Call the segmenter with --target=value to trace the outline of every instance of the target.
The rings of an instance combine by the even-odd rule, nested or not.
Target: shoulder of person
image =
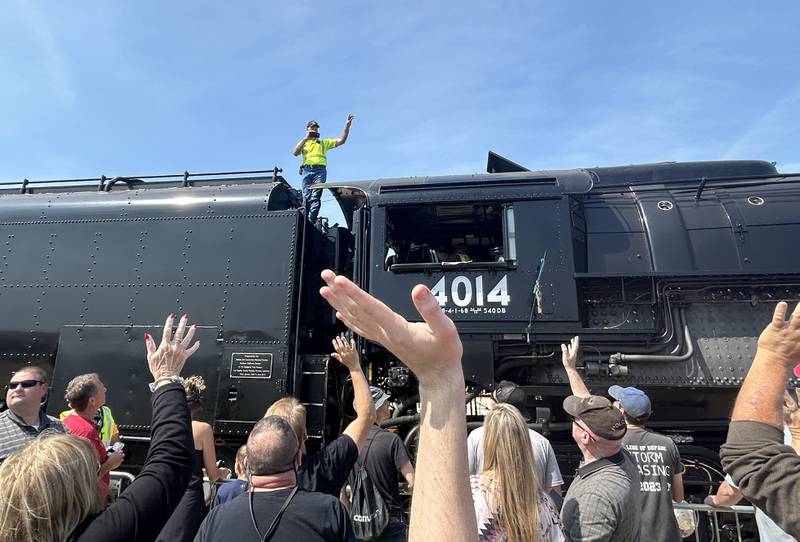
[[[69,433],[77,436],[88,437],[93,434],[97,434],[95,427],[76,414],[71,414],[64,419],[62,423]]]
[[[62,422],[62,421],[57,418],[48,415],[47,417],[49,424],[48,428],[54,430],[62,432],[66,432],[66,428]]]
[[[346,451],[353,449],[357,450],[357,446],[354,440],[350,436],[346,434],[342,434],[333,441],[328,445],[323,448],[325,450],[329,448],[333,447],[333,450]]]
[[[472,430],[468,435],[468,442],[476,442],[480,440],[483,436],[484,432],[484,427],[480,426]]]
[[[330,494],[317,491],[308,491],[300,487],[297,493],[293,500],[305,507],[313,506],[322,509],[334,508],[334,510],[338,510],[339,506],[342,505],[340,499]]]

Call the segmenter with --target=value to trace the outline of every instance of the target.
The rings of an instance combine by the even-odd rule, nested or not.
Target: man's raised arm
[[[726,442],[721,449],[722,466],[738,485],[745,497],[762,510],[784,530],[796,538],[800,537],[800,516],[796,513],[797,491],[800,486],[800,458],[792,447],[783,445],[783,420],[784,392],[791,366],[800,358],[800,303],[795,309],[790,319],[786,320],[788,305],[783,301],[776,306],[772,320],[759,337],[756,355],[736,400]]]
[[[348,340],[343,337],[337,337],[332,341],[335,351],[331,356],[344,365],[349,370],[354,392],[354,405],[357,417],[344,429],[343,433],[349,436],[355,443],[361,453],[369,432],[376,419],[376,414],[368,383],[361,367],[360,358],[353,339]]]
[[[580,340],[577,335],[571,339],[570,344],[561,344],[562,356],[562,364],[568,377],[572,395],[580,397],[589,397],[591,393],[577,370],[577,359],[580,346]]]
[[[336,141],[336,148],[342,145],[346,142],[348,137],[351,124],[354,118],[353,114],[349,114],[345,123],[343,131],[339,138]]]
[[[387,348],[414,372],[419,382],[421,413],[419,444],[416,467],[415,486],[411,512],[410,541],[468,540],[477,540],[477,529],[469,482],[466,452],[466,421],[464,407],[464,380],[461,362],[462,345],[454,324],[444,313],[427,287],[418,284],[412,291],[412,301],[424,322],[410,323],[381,302],[363,291],[346,278],[325,269],[321,275],[327,285],[319,291],[337,312],[337,317],[354,332]]]

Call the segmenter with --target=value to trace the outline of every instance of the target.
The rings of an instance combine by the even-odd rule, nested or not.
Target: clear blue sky
[[[800,2],[763,3],[720,1],[697,2],[585,1],[561,2],[506,1],[366,2],[170,1],[106,2],[9,0],[2,9],[0,59],[0,178],[8,180],[189,171],[283,167],[285,176],[297,187],[297,161],[290,152],[310,117],[320,121],[323,136],[337,137],[348,111],[356,115],[348,144],[330,153],[329,180],[482,172],[490,148],[530,168],[576,167],[661,161],[738,158],[775,160],[782,171],[800,171]],[[323,213],[337,218],[327,195]]]

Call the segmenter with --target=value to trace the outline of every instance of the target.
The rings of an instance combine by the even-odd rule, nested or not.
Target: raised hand
[[[352,114],[349,114],[346,120],[345,126],[348,128],[350,127],[354,117]]]
[[[428,288],[418,284],[412,291],[412,301],[424,322],[410,323],[379,300],[365,292],[345,277],[337,275],[329,270],[324,270],[321,275],[326,284],[319,292],[337,312],[337,318],[353,331],[366,339],[379,343],[392,352],[416,374],[421,386],[435,386],[440,378],[447,379],[452,376],[452,370],[461,371],[462,345],[454,324],[444,313]]]
[[[188,315],[184,315],[180,320],[173,336],[173,329],[174,315],[170,314],[166,319],[160,344],[157,346],[152,336],[145,332],[144,336],[147,349],[147,357],[149,369],[155,381],[179,375],[186,361],[200,346],[199,340],[190,347],[196,329],[194,325],[190,326],[187,332]]]
[[[562,363],[565,369],[575,369],[576,367],[578,354],[580,346],[580,340],[579,336],[576,336],[571,339],[569,344],[561,344],[562,356]]]
[[[758,349],[761,353],[769,355],[771,362],[780,364],[783,368],[788,369],[800,358],[800,303],[796,306],[789,320],[785,320],[788,309],[788,304],[780,301],[775,308],[772,320],[759,336],[758,343]]]
[[[349,369],[352,370],[356,369],[360,367],[360,357],[353,339],[348,340],[342,336],[337,336],[332,342],[335,352],[331,354],[332,357]]]

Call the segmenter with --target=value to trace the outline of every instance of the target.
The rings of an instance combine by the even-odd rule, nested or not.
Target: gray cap
[[[386,393],[381,389],[375,386],[369,386],[371,396],[376,410],[382,406],[390,397],[390,395]],[[356,407],[355,400],[353,404],[354,410]]]

